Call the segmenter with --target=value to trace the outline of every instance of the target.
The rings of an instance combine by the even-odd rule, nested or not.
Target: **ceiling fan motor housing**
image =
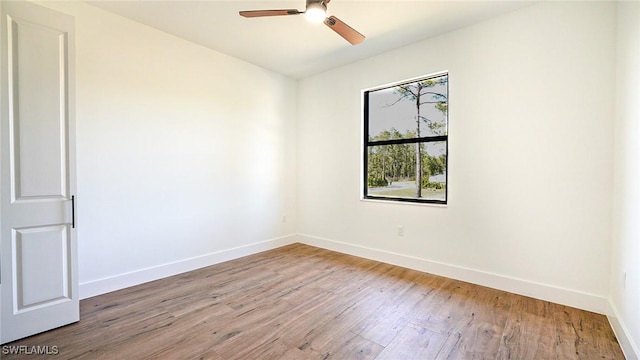
[[[310,8],[322,8],[326,13],[327,7],[326,3],[328,3],[328,1],[322,0],[306,0],[306,8],[307,12]]]

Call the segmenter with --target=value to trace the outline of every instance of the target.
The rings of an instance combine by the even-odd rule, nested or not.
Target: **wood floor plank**
[[[361,359],[365,360],[438,359],[624,359],[621,350],[604,316],[387,264],[300,244],[287,246],[84,300],[80,302],[81,322],[10,343],[5,346],[55,346],[61,359],[209,359],[214,360],[291,359]],[[23,354],[3,354],[3,359],[48,359],[52,357]]]
[[[571,357],[581,359],[613,359],[623,357],[620,347],[610,326],[605,316],[575,309],[565,306],[553,304],[556,324],[558,351],[561,357]]]
[[[460,283],[461,291],[452,297],[458,300],[449,304],[448,310],[442,310],[447,315],[447,319],[440,319],[440,325],[449,336],[437,358],[438,359],[493,359],[500,346],[500,341],[506,325],[513,298],[510,294],[498,290],[484,288],[474,284]]]
[[[496,352],[500,345],[500,339],[503,329],[493,324],[480,321],[471,321],[467,327],[449,334],[441,350],[435,359],[494,359]]]
[[[293,348],[289,348],[287,352],[284,354],[282,356],[279,360],[310,360],[311,358],[307,356],[304,352],[294,347]]]
[[[414,324],[408,324],[398,335],[393,342],[386,347],[375,360],[396,360],[400,359],[407,360],[414,360],[435,359],[440,352],[448,336],[427,329]]]
[[[427,296],[428,292],[434,290],[430,285],[434,278],[425,274],[418,273],[418,276],[412,277],[404,280],[408,281],[404,290],[395,297],[389,297],[389,301],[385,302],[368,317],[359,323],[353,330],[356,333],[383,346],[387,346],[410,321],[413,316],[415,307]]]
[[[554,315],[551,309],[552,305],[551,303],[526,297],[517,297],[513,305],[507,322],[498,353],[497,359],[521,359],[525,360],[529,359],[533,360],[542,359],[556,359],[557,357],[555,338],[555,332]]]
[[[417,325],[433,332],[448,335],[455,329],[452,327],[460,321],[461,315],[458,311],[461,297],[455,295],[456,293],[462,291],[462,287],[456,282],[450,279],[442,278],[438,278],[435,290],[429,296],[423,299],[416,307],[416,312],[412,322]]]
[[[500,341],[512,300],[511,294],[467,283],[450,281],[444,284],[440,291],[436,292],[423,304],[424,308],[414,322],[430,330],[446,336],[446,340],[441,351],[437,355],[437,359],[493,359],[500,345]]]
[[[378,355],[384,348],[383,346],[350,332],[348,332],[343,335],[338,337],[322,350],[322,359],[334,359],[338,360],[342,359],[365,360],[371,360],[376,359]]]
[[[252,347],[250,351],[246,352],[241,352],[230,354],[225,354],[223,359],[230,360],[259,359],[270,360],[278,360],[293,356],[295,355],[291,352],[292,348],[287,344],[278,339],[274,339],[267,343],[263,343],[258,346]],[[304,359],[305,357],[298,354],[294,354],[298,357],[292,357],[292,359]]]

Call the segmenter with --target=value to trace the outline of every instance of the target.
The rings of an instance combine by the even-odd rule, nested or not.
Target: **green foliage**
[[[416,144],[400,144],[373,146],[368,148],[368,186],[373,187],[384,187],[395,181],[415,181],[416,173]],[[422,176],[421,181],[424,188],[442,189],[442,184],[428,182],[429,177],[433,175],[443,174],[446,170],[446,157],[444,154],[439,156],[431,156],[426,153],[423,143],[419,143],[420,153],[421,158]],[[395,129],[391,131],[385,132],[384,136],[389,137],[393,136]]]
[[[382,178],[376,178],[369,176],[368,181],[368,186],[371,187],[384,187],[389,185],[386,179]]]
[[[444,184],[436,182],[429,182],[428,178],[423,177],[422,182],[422,188],[426,189],[437,190],[443,189],[445,186]]]
[[[381,184],[383,179],[388,182],[408,179],[415,176],[415,144],[396,144],[392,145],[373,146],[368,148],[368,170],[369,182],[375,179],[376,184]],[[393,128],[383,132],[369,140],[373,141],[390,140],[408,138],[414,138],[416,134],[408,130],[404,135]]]
[[[442,174],[446,169],[446,155],[442,155],[438,157],[426,156],[423,166],[425,166],[429,174]]]
[[[448,103],[446,102],[439,102],[435,104],[435,107],[441,112],[446,114],[448,111]]]

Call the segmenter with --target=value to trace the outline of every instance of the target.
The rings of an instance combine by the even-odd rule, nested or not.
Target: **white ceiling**
[[[91,0],[90,4],[215,50],[294,78],[301,78],[365,58],[449,31],[475,23],[530,5],[533,1],[435,1],[431,0],[395,1],[367,0],[333,0],[328,5],[327,15],[334,15],[367,37],[361,45],[353,46],[323,24],[314,24],[307,22],[304,16],[284,16],[248,19],[238,15],[239,10],[272,9],[305,9],[305,0],[203,1],[109,1]]]

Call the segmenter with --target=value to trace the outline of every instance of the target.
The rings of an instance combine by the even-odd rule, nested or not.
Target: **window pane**
[[[368,146],[367,151],[367,196],[384,197],[446,201],[446,141],[435,142]],[[416,171],[417,167],[423,169],[419,175]],[[422,185],[419,189],[417,183]]]
[[[448,75],[442,75],[437,77],[427,79],[383,89],[370,91],[368,95],[368,135],[369,141],[375,141],[447,135],[448,91]]]

